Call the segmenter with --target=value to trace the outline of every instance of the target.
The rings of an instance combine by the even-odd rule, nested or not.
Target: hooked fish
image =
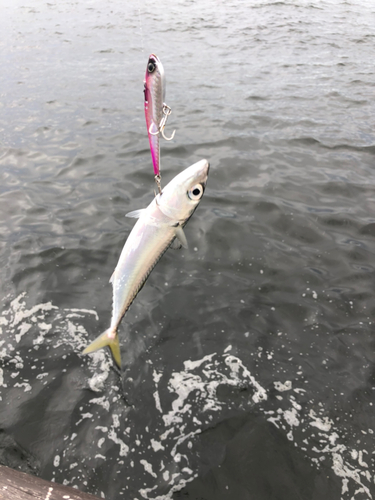
[[[166,86],[164,68],[159,58],[152,53],[149,57],[146,70],[144,85],[144,93],[145,99],[144,104],[146,121],[149,140],[152,159],[155,176],[160,176],[160,155],[159,138],[160,133],[165,140],[173,140],[175,130],[170,138],[166,137],[164,130],[168,117],[171,113],[171,108],[165,104],[165,96]]]
[[[205,160],[201,160],[186,169],[173,178],[153,200],[147,208],[130,212],[126,216],[138,219],[129,236],[123,248],[117,265],[110,280],[113,288],[113,298],[112,317],[110,327],[88,346],[84,349],[83,354],[90,353],[105,346],[109,346],[115,361],[120,368],[121,365],[120,347],[118,337],[118,328],[122,319],[158,261],[172,243],[178,248],[187,247],[187,242],[183,229],[197,207],[204,193],[209,170],[209,163]]]

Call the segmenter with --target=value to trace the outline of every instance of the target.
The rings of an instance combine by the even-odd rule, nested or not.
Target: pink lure
[[[165,80],[164,69],[159,58],[152,53],[149,57],[146,70],[144,85],[144,91],[145,99],[144,103],[147,128],[153,165],[155,176],[160,176],[160,152],[159,139],[160,133],[166,141],[174,138],[174,131],[170,138],[166,137],[164,133],[164,128],[168,117],[171,112],[170,108],[164,103],[165,95]]]

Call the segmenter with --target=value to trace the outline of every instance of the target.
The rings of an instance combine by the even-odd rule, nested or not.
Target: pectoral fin
[[[175,249],[177,250],[182,248],[182,246],[180,242],[176,237],[171,244],[170,247],[171,249]]]
[[[178,227],[176,227],[175,231],[176,237],[179,241],[182,247],[186,248],[187,250],[188,246],[188,245],[186,237],[182,227],[180,226]]]
[[[135,210],[130,212],[125,215],[125,217],[132,218],[139,218],[146,209],[138,209],[140,210]]]

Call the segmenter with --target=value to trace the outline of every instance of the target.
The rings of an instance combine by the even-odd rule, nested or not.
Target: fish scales
[[[153,269],[162,256],[175,238],[175,233],[173,229],[165,224],[161,226],[145,224],[141,217],[134,227],[130,237],[127,241],[122,252],[112,280],[114,296],[113,307],[113,315],[112,326],[116,324],[118,317],[124,315],[132,303]],[[159,210],[156,205],[154,210]]]

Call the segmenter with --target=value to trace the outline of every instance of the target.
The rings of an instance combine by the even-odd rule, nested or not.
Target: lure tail
[[[121,368],[121,357],[119,341],[118,336],[116,330],[108,329],[98,337],[88,346],[84,349],[83,354],[87,354],[95,351],[99,349],[107,346],[111,348],[112,355],[117,365]]]

